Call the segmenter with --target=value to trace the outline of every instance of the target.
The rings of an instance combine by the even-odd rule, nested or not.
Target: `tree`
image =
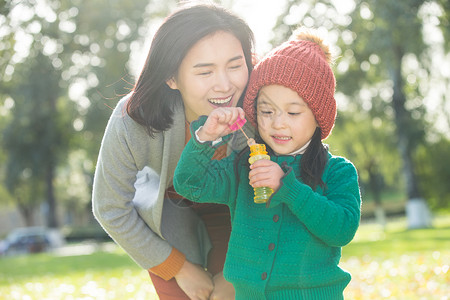
[[[21,211],[25,218],[27,224],[32,224],[31,214],[41,200],[46,198],[49,210],[48,217],[48,227],[58,227],[55,211],[56,207],[53,181],[55,169],[59,158],[67,149],[67,140],[70,136],[70,132],[64,131],[71,125],[62,123],[61,113],[57,109],[57,100],[59,92],[59,87],[58,83],[59,73],[54,70],[49,59],[39,51],[35,59],[27,64],[16,64],[16,79],[20,84],[13,86],[10,93],[15,102],[15,106],[12,111],[13,118],[4,131],[4,147],[8,154],[6,173],[6,185],[11,194],[15,195]],[[29,183],[29,195],[21,192]],[[46,196],[41,195],[44,187]]]
[[[376,220],[381,226],[385,227],[386,223],[386,214],[382,200],[382,190],[391,189],[395,190],[399,188],[399,184],[398,180],[399,174],[400,159],[395,150],[394,129],[390,122],[385,121],[380,117],[368,116],[367,112],[350,109],[339,112],[333,133],[326,141],[330,146],[330,150],[336,155],[348,156],[357,168],[363,195],[366,191],[370,192],[373,197],[375,208],[374,212]],[[369,123],[367,120],[373,120]]]
[[[149,14],[157,19],[161,15],[166,15],[167,10],[175,1],[152,1],[142,0],[130,2],[110,1],[67,1],[45,0],[38,3],[34,1],[10,1],[4,6],[0,4],[0,77],[0,100],[15,103],[6,110],[8,122],[3,129],[3,147],[5,151],[5,184],[29,224],[29,212],[35,210],[40,203],[46,202],[48,209],[48,226],[58,226],[56,211],[55,180],[58,170],[65,170],[61,166],[67,165],[65,159],[72,150],[81,151],[85,158],[93,162],[89,166],[94,166],[102,134],[111,111],[107,106],[114,106],[119,96],[127,93],[132,84],[127,65],[131,50],[139,46],[139,37],[149,31],[141,27]],[[131,83],[121,82],[123,78]]]

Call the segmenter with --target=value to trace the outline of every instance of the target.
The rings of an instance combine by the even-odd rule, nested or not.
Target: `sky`
[[[235,0],[231,10],[239,15],[247,22],[254,33],[256,42],[256,52],[263,55],[267,52],[271,50],[272,47],[269,42],[272,37],[272,30],[278,18],[283,12],[286,0]],[[355,5],[353,0],[333,0],[331,1],[336,8],[339,14],[346,14],[353,10]]]
[[[257,54],[264,54],[269,51],[272,47],[269,42],[272,37],[272,29],[274,26],[279,15],[283,12],[285,0],[238,0],[231,10],[239,15],[247,22],[254,33],[256,43],[255,45]]]
[[[278,16],[282,13],[286,0],[223,0],[223,6],[229,8],[226,3],[233,3],[230,10],[245,20],[253,31],[255,38],[255,50],[260,56],[271,50],[272,47],[269,42],[272,36],[272,29],[276,22]],[[130,59],[130,68],[132,74],[137,74],[140,70],[145,61],[146,57],[154,32],[160,23],[158,24],[154,24],[148,35],[148,39],[143,42],[141,47],[137,47],[132,51]]]

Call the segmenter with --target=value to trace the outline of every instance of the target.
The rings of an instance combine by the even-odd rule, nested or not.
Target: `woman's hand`
[[[212,300],[231,300],[235,299],[235,291],[233,285],[224,278],[222,272],[220,272],[213,277],[214,287],[214,289],[209,299]]]
[[[273,192],[277,191],[281,184],[281,178],[285,175],[283,171],[280,166],[276,163],[272,161],[263,159],[256,161],[251,165],[250,164],[249,181],[250,185],[254,188],[259,187],[269,187],[275,191]]]
[[[245,114],[242,108],[238,107],[227,107],[225,108],[217,108],[212,111],[208,117],[205,123],[202,127],[198,132],[198,137],[203,141],[212,141],[216,140],[221,137],[225,136],[231,133],[232,131],[229,126],[236,122],[238,118],[245,119]]]
[[[180,288],[187,294],[190,299],[199,300],[208,300],[213,290],[214,286],[210,273],[206,272],[201,266],[193,264],[186,260],[182,267],[178,273],[175,278]]]

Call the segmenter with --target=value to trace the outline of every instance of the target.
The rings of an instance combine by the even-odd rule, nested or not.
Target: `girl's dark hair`
[[[314,133],[310,143],[301,158],[300,165],[300,172],[303,182],[315,190],[317,186],[321,186],[322,188],[326,188],[325,184],[322,179],[323,172],[328,161],[328,145],[323,144],[321,140],[321,131],[320,127],[317,127]]]
[[[178,90],[172,90],[165,82],[176,74],[181,63],[189,50],[201,39],[218,31],[226,31],[234,35],[241,43],[249,73],[253,70],[252,59],[252,53],[254,42],[253,33],[245,21],[219,6],[201,4],[182,8],[167,17],[154,36],[145,64],[134,87],[133,92],[127,104],[127,113],[138,123],[146,127],[150,136],[168,129],[173,125],[173,109],[175,104],[183,101]]]

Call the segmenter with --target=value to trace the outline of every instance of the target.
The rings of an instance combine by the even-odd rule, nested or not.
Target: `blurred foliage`
[[[57,226],[55,203],[66,203],[73,210],[89,206],[93,172],[100,143],[107,120],[119,98],[132,88],[134,80],[127,69],[131,51],[140,49],[145,41],[139,40],[148,34],[150,24],[161,20],[174,5],[176,1],[83,1],[79,0],[65,1],[48,0],[44,1],[10,1],[2,7],[0,18],[0,114],[5,117],[0,123],[0,129],[3,133],[0,176],[11,196],[1,198],[1,203],[12,198],[20,209],[27,223],[32,223],[31,214],[41,203],[47,202],[49,226]]]
[[[377,204],[381,204],[382,192],[391,187],[398,189],[404,187],[404,182],[400,179],[400,174],[401,160],[396,150],[395,131],[391,122],[387,121],[381,116],[370,116],[367,112],[363,111],[356,113],[345,111],[340,111],[336,123],[331,135],[326,141],[330,145],[330,149],[333,154],[349,157],[357,169],[360,180],[360,185],[364,195],[366,190],[372,195],[373,199]]]
[[[63,159],[68,149],[67,138],[71,137],[70,124],[64,118],[64,114],[58,113],[57,102],[60,90],[58,84],[59,72],[52,67],[49,58],[38,52],[35,59],[26,63],[15,64],[15,76],[11,82],[11,89],[9,94],[15,101],[15,105],[12,110],[13,118],[4,130],[3,145],[8,154],[6,168],[7,176],[5,180],[6,186],[17,201],[22,213],[31,210],[28,214],[32,212],[43,198],[42,191],[42,182],[46,183],[53,178],[53,174],[57,161]],[[51,220],[49,226],[56,227],[55,220]],[[29,195],[24,194],[24,190],[29,190]],[[48,199],[54,196],[47,193]]]
[[[448,184],[450,181],[450,166],[449,162],[450,154],[450,141],[444,138],[430,145],[420,145],[416,155],[417,167],[417,172],[420,179],[420,187],[427,199],[432,209],[445,208],[450,209],[450,189]]]
[[[424,111],[422,103],[414,106],[408,105],[417,95],[406,95],[408,85],[402,73],[405,54],[410,54],[418,57],[426,50],[421,33],[422,24],[417,13],[423,1],[357,1],[355,9],[350,15],[352,21],[345,29],[353,37],[351,42],[343,40],[339,45],[349,47],[353,57],[346,57],[350,72],[341,73],[338,82],[345,94],[353,97],[360,96],[360,90],[371,86],[392,84],[392,96],[383,98],[378,95],[382,89],[375,90],[365,99],[372,103],[365,106],[371,110],[374,103],[385,100],[389,101],[393,114],[391,120],[395,125],[398,150],[402,160],[402,172],[408,199],[421,198],[414,169],[414,163],[411,156],[415,146],[423,142],[424,132]],[[415,119],[411,116],[415,114]]]

